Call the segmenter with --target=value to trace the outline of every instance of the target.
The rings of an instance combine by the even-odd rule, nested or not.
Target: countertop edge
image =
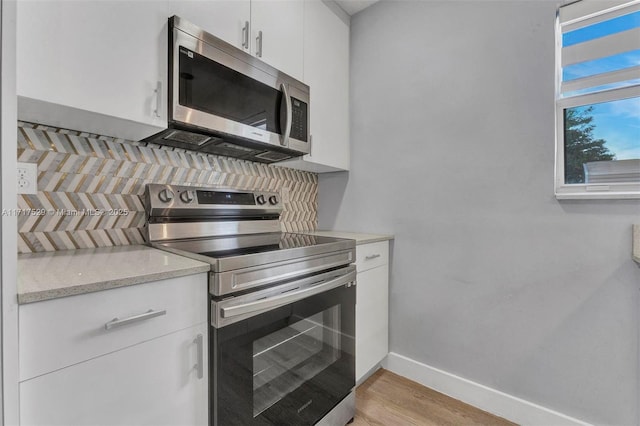
[[[382,236],[364,240],[356,240],[356,245],[360,245],[373,243],[377,242],[388,241],[395,239],[395,237],[394,236],[384,235],[386,236]]]
[[[143,275],[96,282],[89,284],[83,284],[75,286],[56,289],[51,289],[17,294],[18,304],[21,305],[65,297],[90,293],[129,286],[167,279],[181,277],[210,271],[210,265],[204,264],[182,269],[152,273]]]
[[[385,241],[395,240],[395,236],[387,234],[375,234],[345,231],[316,230],[318,231],[309,231],[304,233],[311,235],[324,236],[339,238],[352,239],[356,241],[356,245],[361,245]]]

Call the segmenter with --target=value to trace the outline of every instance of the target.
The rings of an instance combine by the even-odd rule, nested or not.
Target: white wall
[[[1,266],[0,270],[1,284],[1,304],[2,364],[2,415],[0,425],[13,425],[18,423],[18,328],[16,288],[17,282],[17,217],[11,213],[0,216],[0,234],[1,238],[0,249]],[[16,0],[0,0],[1,17],[0,22],[1,53],[0,68],[1,79],[0,90],[0,160],[1,179],[0,205],[4,212],[10,212],[17,207],[16,159],[17,145],[17,128],[16,65]]]
[[[382,1],[352,18],[351,70],[352,172],[320,175],[319,228],[396,234],[391,290],[391,351],[588,422],[631,425],[639,422],[638,356],[640,268],[631,260],[631,224],[640,222],[640,201],[557,201],[553,195],[554,147],[554,1]]]

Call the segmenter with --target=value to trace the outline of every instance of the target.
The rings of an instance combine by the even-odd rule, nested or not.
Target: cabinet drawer
[[[388,249],[389,241],[383,241],[381,242],[359,245],[356,248],[356,261],[357,271],[359,272],[374,268],[388,263],[389,250]]]
[[[207,321],[207,275],[203,273],[184,277],[176,278],[51,300],[19,306],[19,335],[20,381],[58,369],[201,323]],[[131,318],[151,311],[157,312],[158,316],[146,315],[137,320]],[[120,320],[133,319],[133,321],[114,324],[116,318]],[[108,322],[112,327],[105,329]]]

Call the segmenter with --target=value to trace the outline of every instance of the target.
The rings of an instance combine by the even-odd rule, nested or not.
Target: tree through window
[[[583,0],[560,7],[558,14],[557,39],[558,77],[556,104],[557,115],[556,194],[558,198],[640,198],[640,1],[618,0],[599,1]]]

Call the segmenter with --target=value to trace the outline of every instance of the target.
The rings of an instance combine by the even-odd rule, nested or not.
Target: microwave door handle
[[[281,83],[280,87],[283,94],[284,99],[286,108],[286,118],[285,129],[282,134],[281,145],[284,146],[288,146],[290,134],[292,123],[292,107],[291,100],[288,94],[287,86],[285,84]]]

